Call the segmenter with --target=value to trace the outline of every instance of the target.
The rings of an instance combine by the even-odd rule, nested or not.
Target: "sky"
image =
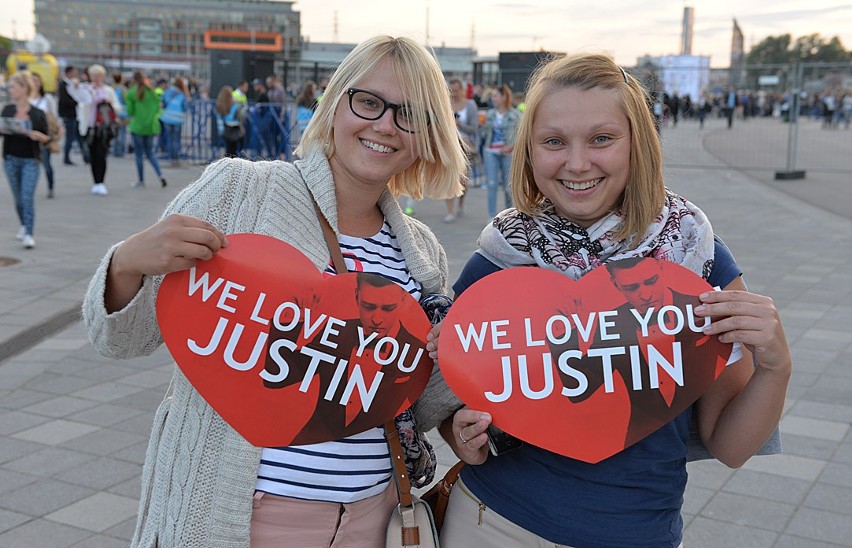
[[[654,0],[609,0],[602,2],[567,0],[488,1],[481,0],[298,0],[293,8],[301,12],[302,35],[314,42],[357,42],[375,34],[405,35],[432,46],[475,47],[481,56],[495,56],[498,52],[542,50],[566,52],[585,51],[610,53],[620,65],[634,65],[638,56],[680,54],[681,23],[685,6],[694,7],[693,55],[710,55],[712,67],[725,67],[729,65],[732,23],[735,17],[745,36],[746,50],[767,37],[789,33],[795,38],[817,32],[826,39],[838,36],[847,50],[852,49],[852,3],[833,0],[775,0],[769,3],[750,0]],[[0,34],[28,39],[33,36],[33,0],[2,0],[4,7],[0,16]]]

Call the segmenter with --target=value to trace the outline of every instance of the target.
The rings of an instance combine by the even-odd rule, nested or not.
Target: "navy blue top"
[[[514,523],[554,543],[581,547],[678,546],[682,540],[681,508],[687,479],[686,450],[692,410],[691,406],[671,422],[635,444],[596,464],[590,464],[553,453],[528,444],[498,457],[490,456],[483,465],[464,467],[461,475],[468,489],[489,508]],[[741,273],[725,243],[716,237],[714,264],[707,281],[712,285],[724,288]],[[471,257],[453,287],[457,297],[478,280],[501,269],[477,253]]]

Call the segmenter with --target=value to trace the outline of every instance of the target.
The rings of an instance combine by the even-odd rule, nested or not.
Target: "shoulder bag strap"
[[[322,212],[312,194],[311,196],[312,201],[319,220],[322,227],[324,236],[330,253],[332,262],[335,268],[336,273],[341,274],[348,272],[335,232]]]
[[[392,418],[384,424],[385,437],[390,449],[399,502],[403,508],[409,508],[413,506],[410,481],[407,472],[404,456],[394,418]]]

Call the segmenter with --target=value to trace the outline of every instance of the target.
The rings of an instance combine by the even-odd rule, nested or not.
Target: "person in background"
[[[246,80],[241,80],[232,92],[232,96],[235,103],[239,106],[240,122],[244,130],[244,134],[243,138],[236,142],[236,149],[233,155],[240,155],[243,149],[246,144],[245,139],[245,132],[248,98],[249,82]]]
[[[254,102],[257,103],[268,103],[269,99],[268,95],[267,88],[263,81],[259,79],[254,79],[252,82],[252,87]]]
[[[677,91],[674,91],[669,99],[668,107],[673,126],[673,127],[677,127],[681,111],[681,99]]]
[[[22,241],[24,249],[34,249],[35,203],[34,197],[39,175],[39,165],[41,161],[40,147],[49,141],[47,120],[43,112],[31,104],[30,100],[35,90],[31,75],[28,71],[18,71],[8,78],[7,89],[11,103],[2,108],[3,118],[13,118],[21,122],[23,130],[19,133],[3,135],[3,147],[2,151],[5,171],[14,199],[16,212],[21,226],[15,238]]]
[[[129,117],[126,111],[124,97],[127,87],[124,77],[120,72],[113,72],[111,76],[118,101],[121,106],[121,110],[118,114],[119,121],[116,134],[113,141],[112,154],[116,157],[124,157],[127,151],[127,125],[129,122]]]
[[[182,129],[189,106],[190,97],[188,88],[182,76],[176,76],[171,86],[167,88],[162,97],[162,109],[159,120],[165,126],[166,142],[166,157],[171,161],[171,167],[180,167],[180,157]]]
[[[275,152],[270,156],[273,158],[280,158],[287,155],[285,149],[287,141],[285,134],[284,128],[288,128],[287,107],[286,109],[287,98],[287,94],[278,75],[272,74],[267,78],[268,82],[268,101],[272,110],[272,114],[269,127],[270,129],[267,141],[270,147]]]
[[[196,77],[190,75],[187,79],[187,85],[190,95],[191,102],[201,98],[201,86],[198,81]]]
[[[509,181],[509,175],[512,163],[512,154],[517,130],[521,117],[521,112],[513,107],[513,93],[506,83],[495,89],[492,98],[494,107],[488,111],[483,129],[483,151],[486,176],[488,216],[493,217],[497,214],[497,198],[498,190],[502,189],[506,208],[512,207],[511,187]]]
[[[706,215],[694,204],[668,190],[664,185],[662,152],[645,90],[610,58],[596,53],[555,58],[537,70],[530,82],[525,113],[516,138],[511,178],[516,207],[500,213],[482,232],[476,254],[469,260],[454,288],[457,295],[490,272],[527,265],[558,272],[575,281],[597,268],[624,259],[649,257],[676,263],[724,290],[703,292],[694,311],[699,318],[713,318],[702,332],[734,346],[733,360],[697,402],[655,431],[608,458],[592,465],[527,444],[499,456],[490,456],[486,431],[492,415],[463,406],[440,426],[441,434],[466,464],[450,498],[440,541],[448,546],[507,547],[546,546],[645,546],[676,548],[683,545],[682,518],[690,426],[694,412],[700,441],[713,457],[730,467],[739,467],[764,445],[778,425],[792,368],[792,358],[775,304],[768,298],[747,291],[731,252],[715,236]],[[642,293],[635,284],[653,283],[654,277],[619,278],[620,289]],[[647,396],[657,398],[656,408],[666,406],[663,390],[655,389]],[[547,417],[551,428],[560,429],[560,416]],[[429,352],[436,350],[435,329],[430,335]]]
[[[83,316],[96,349],[104,355],[121,359],[149,354],[164,342],[156,317],[155,303],[162,278],[170,272],[184,271],[229,245],[227,233],[260,233],[290,243],[311,260],[319,273],[335,274],[319,216],[326,218],[345,253],[346,267],[388,277],[416,299],[445,292],[448,272],[446,254],[427,226],[402,214],[396,196],[404,194],[442,199],[461,193],[459,179],[466,162],[452,119],[449,97],[441,70],[432,54],[413,39],[378,36],[356,46],[338,66],[297,151],[302,159],[294,163],[225,159],[209,166],[198,181],[181,192],[157,223],[117,244],[105,255],[86,293]],[[130,546],[200,548],[225,546],[263,548],[286,546],[358,548],[384,548],[388,518],[398,504],[387,441],[378,424],[347,438],[298,447],[258,447],[250,444],[211,408],[177,367],[168,394],[157,413],[144,467],[138,521]],[[395,420],[412,484],[424,486],[434,474],[434,454],[416,424],[417,404]]]
[[[712,109],[712,104],[709,99],[707,92],[702,92],[699,99],[698,108],[697,114],[699,119],[699,129],[703,129],[706,116]]]
[[[89,79],[89,83],[81,84],[78,116],[81,133],[85,133],[90,156],[90,162],[93,179],[92,194],[99,196],[105,196],[109,193],[104,182],[107,168],[107,159],[118,113],[122,110],[112,87],[105,83],[106,70],[102,65],[94,64],[89,67],[87,72]]]
[[[235,101],[233,95],[233,89],[229,86],[225,85],[220,90],[218,94],[214,109],[215,113],[218,134],[222,139],[225,145],[225,157],[232,158],[237,156],[239,140],[229,140],[224,138],[225,128],[226,125],[242,124],[241,115],[241,105]]]
[[[252,86],[254,104],[249,110],[251,114],[251,119],[256,126],[256,131],[251,134],[252,148],[256,150],[259,158],[272,159],[277,158],[277,145],[275,137],[277,128],[275,118],[276,112],[270,102],[267,84],[272,85],[272,79],[270,75],[265,82],[259,79],[253,79]]]
[[[456,127],[463,146],[468,153],[469,165],[473,165],[477,154],[479,117],[476,105],[473,100],[466,97],[464,85],[460,79],[454,78],[449,83],[451,103],[454,113]],[[443,219],[445,223],[450,223],[463,215],[464,193],[458,199],[458,206],[456,210],[455,198],[446,201],[447,213]],[[462,175],[462,182],[466,191],[470,173],[469,172]]]
[[[167,182],[163,175],[158,161],[154,151],[154,137],[160,133],[160,100],[154,89],[150,87],[148,80],[143,72],[138,71],[133,74],[133,83],[126,93],[125,98],[128,114],[130,118],[129,130],[133,138],[137,175],[137,181],[132,188],[141,189],[145,188],[144,177],[144,158],[148,159],[161,183],[161,187],[167,187]]]
[[[317,102],[321,102],[324,95],[326,89],[329,83],[329,77],[323,77],[320,81],[316,96]]]
[[[154,91],[159,98],[162,98],[169,86],[168,79],[160,77],[156,80],[156,84],[153,88]]]
[[[316,93],[317,87],[315,82],[309,80],[305,84],[302,90],[295,100],[297,108],[296,116],[297,120],[297,125],[300,137],[306,131],[308,124],[313,116],[316,105]]]
[[[724,110],[727,121],[727,128],[731,130],[736,109],[739,103],[739,99],[735,88],[729,87],[724,99]]]
[[[41,78],[37,73],[32,73],[33,87],[35,92],[31,101],[32,105],[42,111],[45,115],[46,119],[52,116],[54,120],[58,120],[57,102],[53,95],[45,92]],[[47,194],[47,198],[55,198],[54,189],[55,183],[54,176],[54,172],[51,161],[51,150],[49,146],[43,146],[41,149],[41,161],[44,168],[48,186]]]
[[[160,127],[159,139],[156,140],[154,144],[154,149],[156,153],[162,157],[165,157],[167,149],[167,138],[165,126],[161,124]],[[168,79],[161,77],[156,80],[156,84],[153,89],[160,101],[160,109],[162,110],[164,106],[163,103],[163,97],[169,86]]]
[[[246,105],[248,100],[247,95],[249,87],[249,82],[246,80],[241,80],[233,90],[232,95],[235,102],[242,106]]]
[[[286,102],[286,92],[281,82],[280,78],[277,75],[273,74],[268,77],[267,98],[268,102],[277,104],[279,107]]]
[[[77,69],[72,66],[67,66],[64,71],[64,77],[59,81],[58,108],[59,116],[61,117],[65,127],[65,135],[63,160],[65,165],[75,165],[70,158],[70,152],[74,142],[78,144],[85,163],[89,163],[88,149],[80,132],[78,123],[77,110],[78,101],[77,96],[80,86]]]

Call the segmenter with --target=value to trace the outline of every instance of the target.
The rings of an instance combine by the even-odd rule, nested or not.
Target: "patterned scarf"
[[[591,270],[607,262],[631,257],[648,256],[680,264],[706,279],[713,267],[714,247],[712,227],[703,212],[692,203],[667,189],[665,202],[659,214],[640,239],[638,245],[631,248],[626,241],[613,238],[623,221],[623,213],[619,210],[613,211],[586,229],[554,213],[553,205],[547,202],[547,210],[533,217],[513,209],[502,212],[483,231],[479,240],[479,253],[502,269],[517,266],[537,266],[559,272],[576,280]]]
[[[417,430],[413,411],[410,407],[394,418],[403,451],[407,470],[413,487],[418,488],[426,486],[433,481],[437,464],[437,459],[432,445],[426,434]],[[433,326],[444,319],[453,301],[448,296],[440,294],[428,294],[421,297],[420,304]]]

